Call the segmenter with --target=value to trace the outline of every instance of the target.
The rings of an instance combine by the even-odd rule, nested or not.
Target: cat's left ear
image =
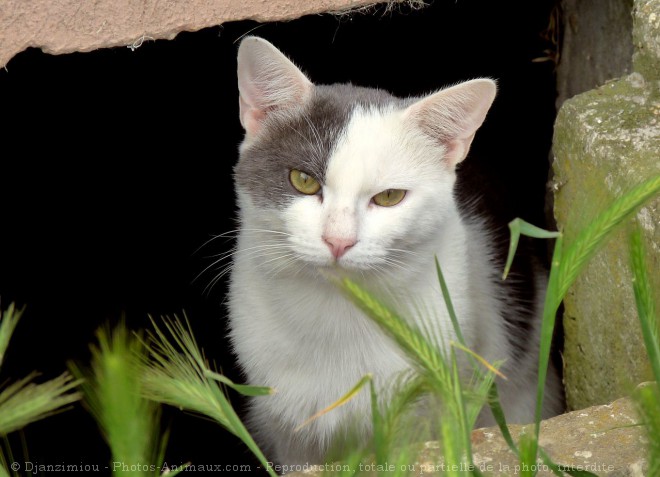
[[[284,113],[305,103],[313,89],[313,85],[305,75],[283,54],[269,42],[257,37],[246,37],[240,44],[237,61],[240,115],[241,123],[246,131],[246,138],[254,137],[259,131],[265,119],[272,114]]]
[[[466,157],[477,129],[481,126],[496,95],[496,83],[489,79],[475,79],[440,91],[424,98],[411,105],[405,112],[406,120],[411,121],[415,127],[441,144],[445,149],[444,160],[451,169]]]

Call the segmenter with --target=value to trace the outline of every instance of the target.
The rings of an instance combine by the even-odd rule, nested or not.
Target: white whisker
[[[392,248],[386,248],[385,250],[388,252],[398,253],[407,254],[415,256],[420,256],[422,255],[417,252],[413,251],[404,249]]]

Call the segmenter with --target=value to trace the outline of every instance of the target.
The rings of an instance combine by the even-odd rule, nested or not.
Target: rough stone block
[[[600,477],[639,477],[648,475],[647,442],[643,427],[636,425],[639,421],[633,401],[629,398],[623,398],[612,403],[561,415],[542,422],[539,443],[555,463],[594,473]],[[475,465],[486,475],[494,477],[507,477],[523,474],[518,458],[509,448],[496,426],[472,431],[472,447]],[[442,460],[438,460],[439,446],[437,442],[427,442],[414,462],[405,462],[409,475],[422,476],[435,476],[448,475],[443,471]],[[322,468],[311,466],[302,471],[286,474],[291,477],[322,476]],[[509,429],[515,441],[522,433],[533,434],[534,426],[511,425]],[[540,462],[537,467],[539,477],[550,477],[554,475],[547,466]],[[344,464],[340,462],[326,466],[326,470],[341,470]],[[376,472],[363,472],[365,476],[383,475]],[[396,471],[400,463],[387,463],[395,466]]]
[[[578,96],[565,102],[557,117],[554,141],[554,160],[555,217],[568,242],[617,197],[635,185],[660,172],[660,82],[647,80],[638,72]],[[632,277],[628,262],[628,235],[625,229],[615,234],[587,266],[564,299],[565,311],[564,378],[569,408],[578,409],[591,405],[605,403],[629,393],[637,383],[651,379],[650,369],[641,335],[632,288]],[[652,275],[656,290],[660,290],[660,200],[654,199],[636,215],[641,225],[647,252],[648,268]]]
[[[633,62],[634,70],[640,73],[648,80],[660,80],[660,1],[656,0],[636,0],[633,11],[633,41],[635,49],[633,56]]]

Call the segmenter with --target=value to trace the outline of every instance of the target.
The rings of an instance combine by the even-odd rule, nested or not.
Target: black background
[[[123,315],[132,328],[148,327],[147,315],[180,314],[185,310],[200,344],[230,378],[241,380],[226,342],[225,280],[208,291],[211,271],[195,278],[212,260],[209,256],[229,250],[231,242],[219,239],[195,251],[213,236],[234,229],[235,207],[231,175],[242,133],[238,119],[235,55],[239,38],[248,32],[266,38],[287,54],[317,83],[347,82],[386,89],[398,95],[419,95],[452,83],[484,75],[499,80],[499,94],[468,160],[480,163],[511,198],[517,213],[536,223],[543,224],[543,204],[555,100],[553,64],[532,62],[550,46],[541,36],[548,24],[554,1],[513,1],[437,0],[425,9],[336,16],[316,15],[293,21],[261,25],[247,20],[178,36],[174,41],[147,41],[139,49],[118,48],[53,57],[31,49],[16,56],[0,74],[0,110],[3,126],[0,135],[0,291],[3,308],[13,301],[28,307],[12,341],[1,374],[1,381],[14,380],[38,369],[46,379],[62,373],[69,359],[87,363],[95,329],[104,323],[116,323]],[[28,427],[25,432],[30,459],[42,463],[105,463],[110,457],[93,421],[78,404],[74,409]],[[252,463],[247,451],[216,424],[168,409],[163,420],[172,430],[167,458],[168,463]],[[231,396],[238,407],[243,407],[239,397]]]

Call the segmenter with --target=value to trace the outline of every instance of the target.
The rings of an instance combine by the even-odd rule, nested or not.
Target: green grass
[[[147,339],[132,333],[121,323],[112,330],[101,328],[97,333],[98,344],[92,347],[91,367],[85,369],[74,363],[70,363],[71,372],[80,379],[85,405],[98,423],[102,434],[110,449],[112,457],[111,466],[113,473],[129,477],[164,476],[171,477],[184,471],[188,463],[175,469],[164,468],[163,464],[168,433],[160,430],[160,403],[168,404],[209,417],[243,440],[252,452],[262,459],[265,467],[266,461],[231,406],[221,386],[226,386],[246,395],[254,396],[267,394],[272,391],[268,388],[234,384],[225,377],[209,369],[188,328],[176,319],[163,319],[164,331],[154,322]]]
[[[372,412],[374,419],[374,453],[377,462],[401,460],[401,455],[396,455],[394,459],[389,455],[390,446],[381,444],[391,442],[393,437],[389,431],[393,428],[384,425],[383,414],[389,422],[399,421],[424,390],[425,399],[433,403],[437,413],[431,414],[431,420],[437,427],[437,434],[440,440],[445,465],[449,468],[461,469],[466,464],[473,464],[470,435],[480,410],[486,402],[494,376],[495,367],[485,368],[485,372],[476,367],[472,380],[466,388],[458,372],[458,366],[454,348],[447,350],[421,330],[417,329],[406,320],[400,317],[363,288],[352,280],[345,278],[338,283],[347,295],[363,312],[377,323],[406,353],[419,374],[419,380],[394,399],[394,405],[383,410],[377,397],[372,397]],[[449,471],[446,475],[461,475],[461,470]],[[473,475],[480,475],[476,467]]]
[[[142,396],[143,381],[141,357],[146,353],[141,341],[127,330],[124,324],[120,323],[111,331],[103,327],[97,331],[98,345],[92,346],[91,368],[83,369],[73,362],[69,365],[72,373],[80,379],[86,407],[98,422],[101,432],[111,451],[114,475],[141,477],[161,475],[155,464],[163,462],[167,435],[160,432],[160,409],[156,403]]]
[[[5,444],[8,435],[20,430],[34,422],[66,409],[80,398],[80,394],[74,390],[78,384],[69,374],[65,373],[56,378],[40,383],[34,383],[39,373],[35,372],[24,378],[9,384],[4,384],[0,391],[0,436],[5,437]],[[5,310],[0,310],[0,366],[4,361],[4,357],[13,333],[23,313],[24,309],[17,309],[13,303]],[[12,461],[11,452],[7,445],[5,451],[0,453],[0,477],[10,475],[6,465],[8,461]],[[9,454],[9,459],[5,454]]]
[[[210,418],[243,441],[248,448],[259,460],[271,476],[276,474],[236,413],[222,387],[226,386],[245,395],[252,396],[265,396],[273,392],[270,388],[235,384],[225,377],[208,368],[207,364],[193,337],[187,322],[185,326],[175,316],[175,320],[163,319],[163,330],[153,321],[153,331],[149,333],[150,340],[147,346],[149,358],[144,361],[143,396],[156,402],[163,403]]]
[[[635,228],[630,239],[630,248],[631,266],[633,273],[633,286],[642,333],[654,376],[655,382],[638,389],[635,394],[639,413],[645,425],[648,447],[649,462],[647,475],[660,475],[660,337],[660,330],[651,283],[646,267],[645,253],[639,228]]]

